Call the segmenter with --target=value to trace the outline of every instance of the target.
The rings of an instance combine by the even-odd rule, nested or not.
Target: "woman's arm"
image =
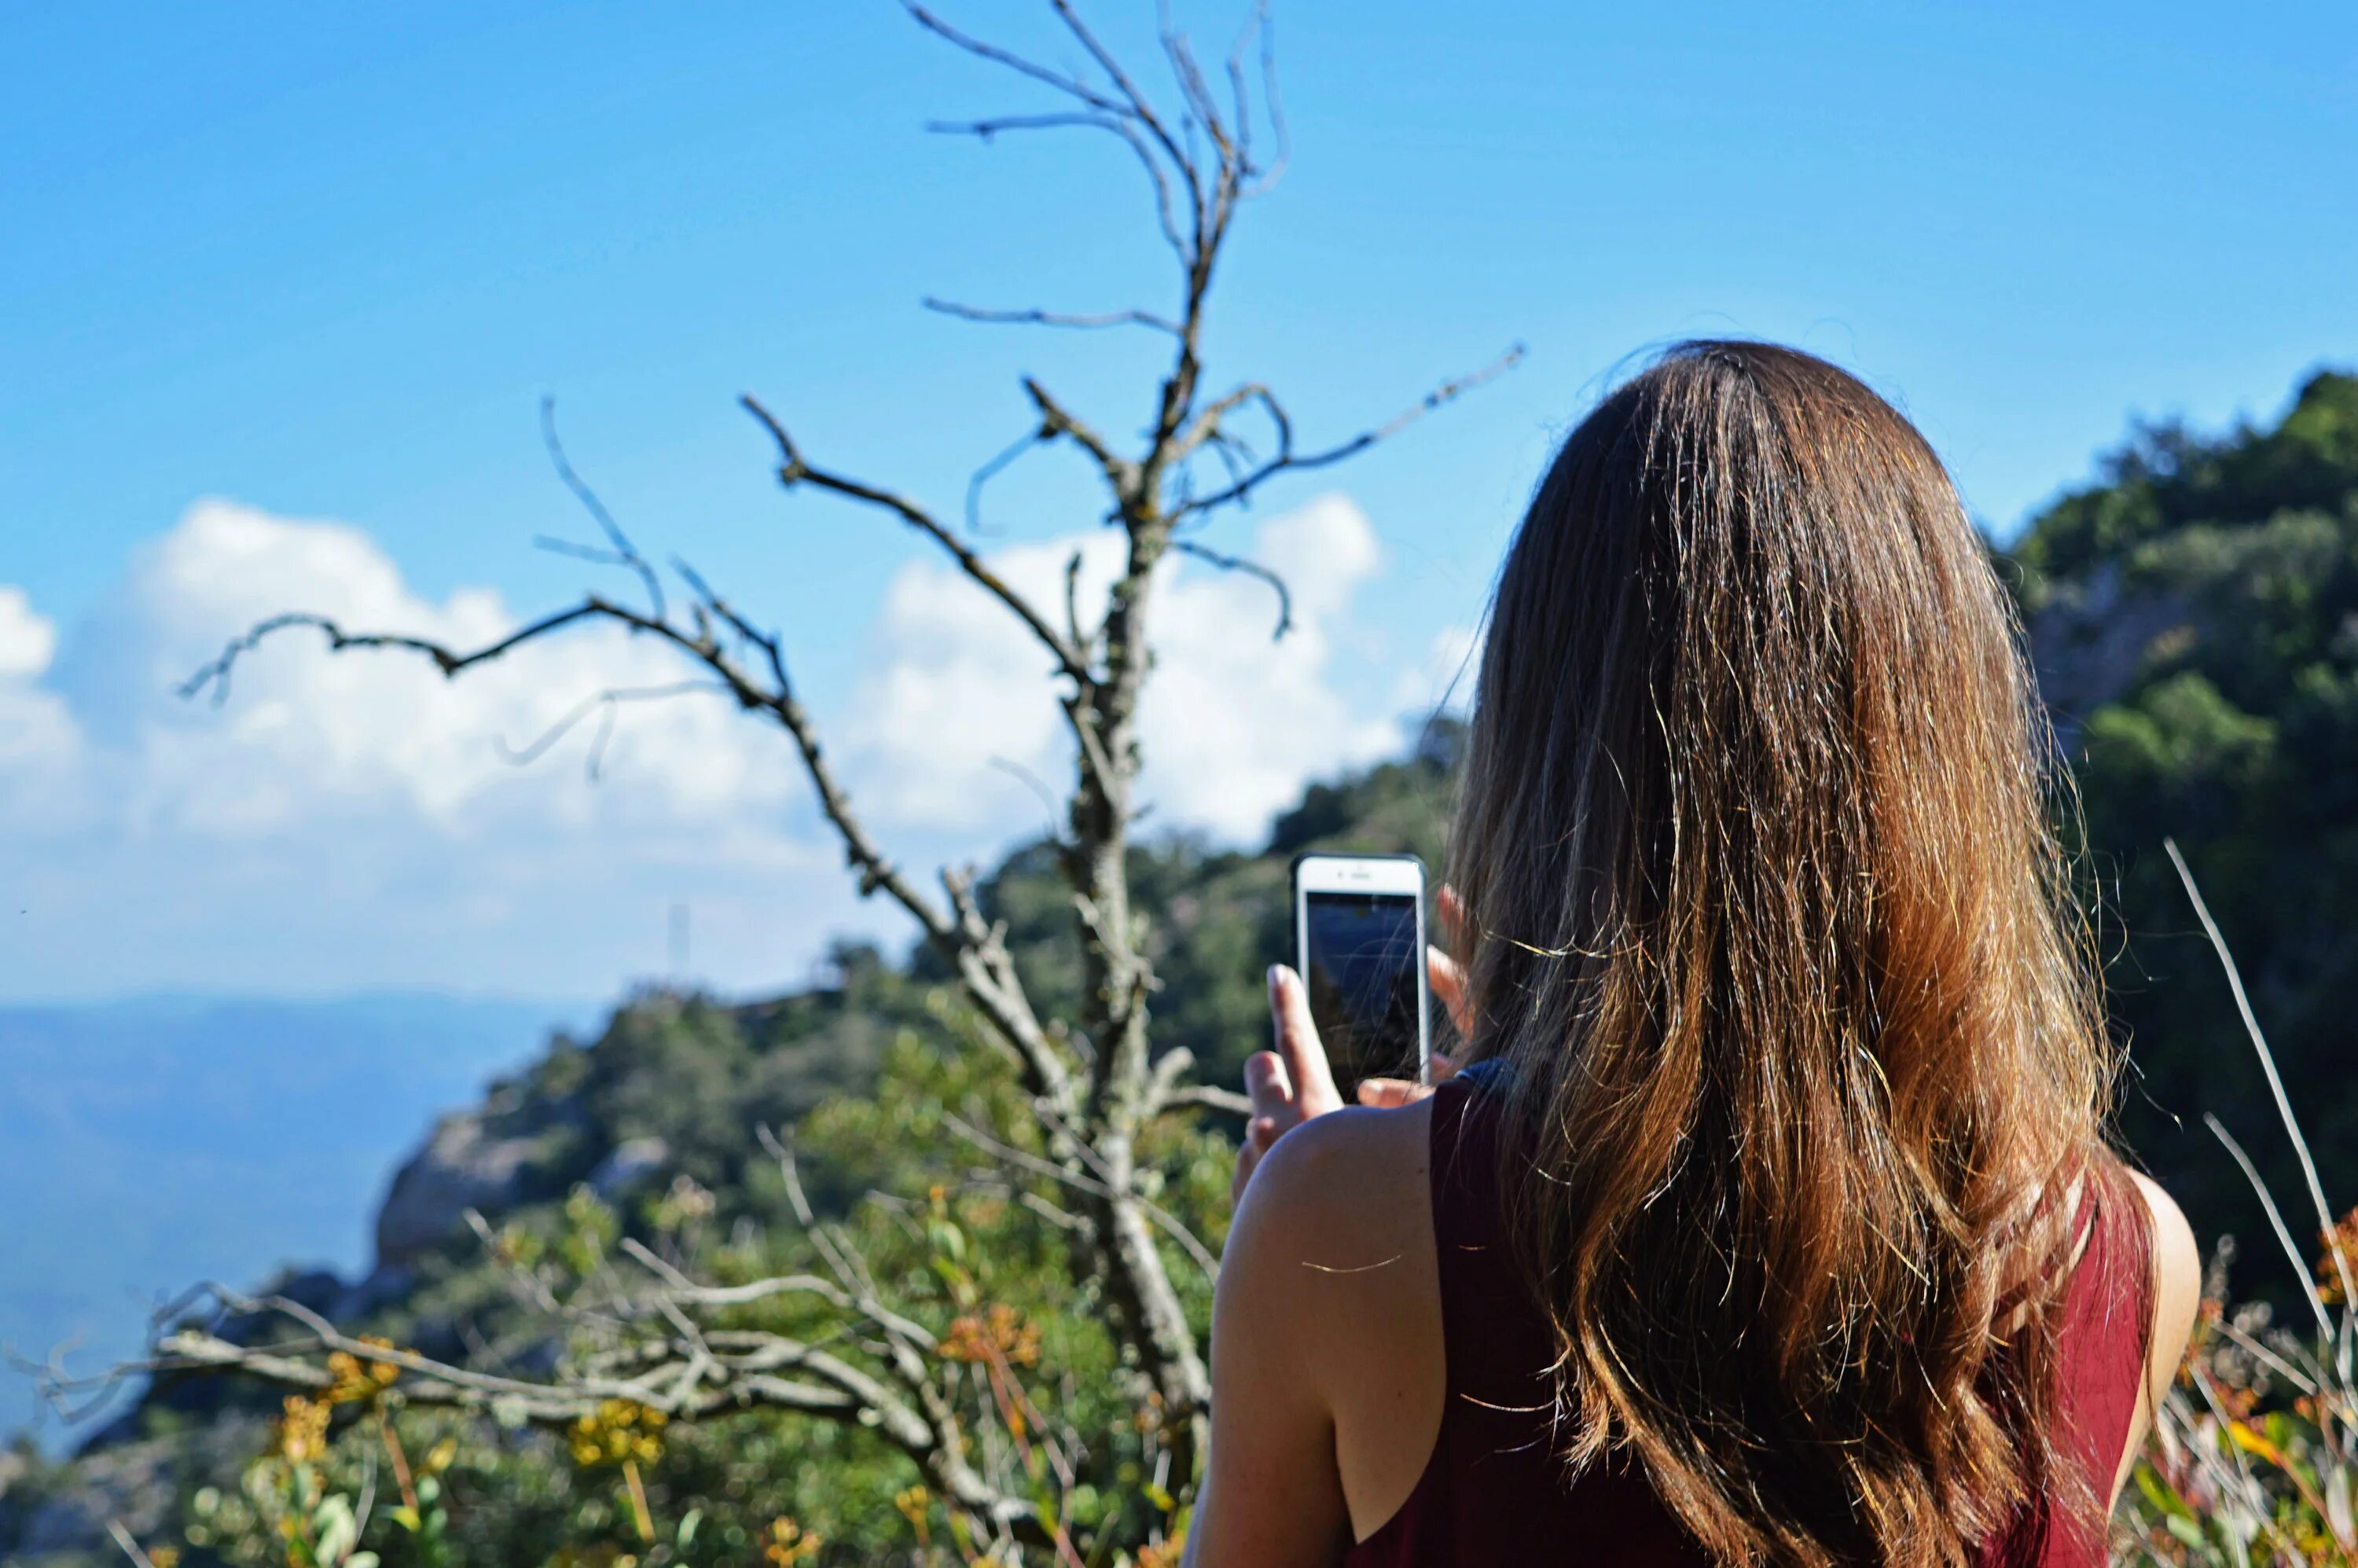
[[[1251,1178],[1223,1254],[1214,1308],[1211,1351],[1214,1380],[1210,1462],[1188,1535],[1189,1568],[1331,1568],[1350,1540],[1347,1506],[1336,1465],[1333,1415],[1317,1380],[1321,1347],[1302,1321],[1302,1260],[1310,1253],[1303,1222],[1316,1206],[1317,1140],[1297,1133],[1274,1146]]]
[[[1334,1405],[1323,1380],[1329,1367],[1347,1366],[1362,1340],[1381,1357],[1387,1333],[1417,1314],[1387,1310],[1412,1262],[1396,1230],[1417,1231],[1424,1276],[1431,1275],[1429,1221],[1423,1211],[1422,1122],[1382,1130],[1334,1112],[1344,1108],[1299,976],[1282,965],[1269,971],[1274,1047],[1248,1060],[1244,1081],[1254,1108],[1238,1155],[1233,1189],[1238,1210],[1223,1252],[1212,1325],[1212,1440],[1207,1469],[1187,1536],[1189,1568],[1329,1568],[1352,1540],[1348,1504],[1338,1467]],[[1437,949],[1427,955],[1434,988],[1455,1016],[1462,1007],[1459,968]],[[1427,1087],[1372,1079],[1359,1096],[1369,1106],[1401,1106],[1431,1092]],[[1401,1265],[1377,1277],[1361,1271],[1371,1259]],[[1398,1369],[1398,1346],[1379,1367]]]

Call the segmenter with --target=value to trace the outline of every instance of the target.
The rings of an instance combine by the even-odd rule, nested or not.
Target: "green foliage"
[[[2066,496],[2036,521],[2013,552],[2023,564],[2044,577],[2071,578],[2128,557],[2138,546],[2189,524],[2215,520],[2252,522],[2302,509],[2339,510],[2349,492],[2352,472],[2358,470],[2358,376],[2329,372],[2314,375],[2301,388],[2288,416],[2269,431],[2243,427],[2222,438],[2202,438],[2175,422],[2147,426],[2104,462],[2107,482]]]
[[[396,1379],[341,1404],[290,1398],[264,1453],[190,1490],[183,1512],[184,1562],[318,1568],[441,1568],[441,1564],[968,1563],[947,1519],[898,1450],[857,1427],[817,1417],[762,1413],[665,1425],[632,1407],[605,1410],[558,1433],[405,1406]],[[844,1224],[885,1295],[950,1344],[982,1346],[963,1366],[981,1408],[1020,1412],[973,1435],[1031,1474],[1036,1499],[1098,1563],[1121,1563],[1120,1542],[1148,1542],[1173,1527],[1169,1497],[1157,1494],[1151,1448],[1092,1288],[1071,1280],[1058,1225],[1069,1195],[1046,1180],[1026,1182],[964,1142],[959,1125],[1036,1156],[1045,1152],[1010,1070],[943,990],[924,994],[927,1027],[900,1030],[886,1046],[871,1092],[826,1100],[800,1121],[796,1162],[845,1194]],[[715,1144],[745,1183],[725,1204],[682,1172],[657,1196],[614,1209],[583,1187],[505,1216],[490,1247],[382,1322],[416,1325],[453,1311],[470,1313],[469,1336],[488,1345],[540,1318],[514,1311],[502,1284],[521,1273],[558,1296],[594,1281],[630,1233],[679,1268],[722,1285],[817,1270],[809,1238],[795,1227],[751,1220],[786,1208],[781,1167],[752,1167],[737,1146]],[[1148,1195],[1214,1247],[1225,1232],[1230,1145],[1220,1134],[1169,1118],[1153,1127],[1138,1152],[1152,1174]],[[632,1042],[646,1072],[680,1073],[709,1087],[747,1046],[719,1011],[642,1001],[605,1038]],[[773,1295],[733,1308],[712,1323],[822,1342],[840,1330],[832,1308],[804,1295]],[[1210,1278],[1174,1245],[1166,1260],[1196,1326],[1208,1323]],[[583,1345],[522,1344],[508,1336],[506,1350],[523,1359],[575,1355]],[[672,1136],[711,1109],[691,1099],[660,1124]],[[598,1083],[593,1072],[559,1068],[577,1094]],[[644,1088],[624,1076],[604,1086],[622,1103]]]
[[[2330,1193],[2358,1193],[2358,1076],[2347,1030],[2348,998],[2358,993],[2358,376],[2323,373],[2309,378],[2279,424],[2208,439],[2175,427],[2146,430],[2107,462],[2107,483],[2067,497],[2032,524],[2013,549],[2035,651],[2080,787],[2115,1017],[2127,1034],[2132,1068],[2121,1125],[2128,1141],[2182,1201],[2201,1235],[2266,1233],[2249,1189],[2201,1126],[2207,1110],[2253,1145],[2277,1191],[2300,1190],[2256,1064],[2159,844],[2173,836],[2184,849],[2236,953],[2288,1082],[2308,1122]],[[2281,1295],[2283,1281],[2248,1281]]]
[[[835,984],[746,1008],[656,992],[634,998],[592,1044],[566,1040],[486,1098],[486,1134],[529,1143],[517,1204],[493,1217],[490,1246],[463,1232],[417,1266],[411,1288],[362,1325],[397,1342],[494,1367],[545,1368],[584,1351],[519,1296],[519,1279],[561,1297],[598,1281],[627,1235],[698,1277],[721,1285],[819,1269],[760,1128],[793,1129],[797,1170],[820,1213],[840,1218],[888,1300],[951,1342],[984,1347],[967,1367],[978,1409],[999,1411],[973,1438],[1015,1468],[1093,1565],[1147,1561],[1180,1523],[1093,1281],[1073,1280],[1062,1232],[1073,1194],[979,1152],[961,1128],[1035,1156],[1046,1151],[1009,1066],[982,1036],[928,952],[899,963],[856,946],[834,954]],[[818,1417],[759,1412],[645,1430],[622,1411],[591,1433],[540,1431],[404,1404],[397,1382],[362,1409],[289,1403],[265,1454],[233,1450],[189,1481],[182,1515],[188,1561],[314,1568],[491,1564],[971,1562],[903,1454],[870,1432]],[[1131,851],[1134,895],[1152,912],[1157,1046],[1191,1048],[1211,1081],[1228,1081],[1268,1033],[1262,969],[1285,953],[1287,860],[1312,845],[1438,853],[1453,731],[1443,727],[1421,757],[1315,790],[1260,855],[1171,838]],[[1069,1008],[1076,980],[1069,892],[1048,845],[1012,854],[981,890],[1045,1013]],[[1174,1115],[1148,1128],[1138,1152],[1151,1199],[1215,1251],[1226,1236],[1230,1133]],[[787,1293],[731,1308],[718,1325],[823,1340],[841,1328],[826,1303]],[[667,1151],[660,1171],[600,1198],[587,1184],[618,1145],[653,1138]],[[1165,1264],[1198,1333],[1208,1327],[1211,1279],[1200,1260],[1172,1241]],[[327,1427],[297,1463],[285,1452],[294,1406]],[[1002,1345],[1003,1387],[990,1382],[990,1346]],[[173,1414],[151,1400],[146,1431]]]

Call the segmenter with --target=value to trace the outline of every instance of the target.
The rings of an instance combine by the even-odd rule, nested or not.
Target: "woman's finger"
[[[1244,1065],[1243,1076],[1245,1090],[1256,1118],[1271,1118],[1288,1113],[1295,1108],[1295,1091],[1282,1058],[1273,1052],[1265,1051],[1249,1055]]]
[[[1238,1150],[1231,1192],[1232,1205],[1239,1201],[1251,1174],[1269,1150],[1289,1126],[1295,1124],[1296,1120],[1289,1111],[1281,1116],[1256,1116],[1248,1122],[1245,1137]]]
[[[1363,1106],[1377,1108],[1396,1108],[1432,1096],[1433,1087],[1401,1079],[1379,1077],[1361,1080],[1357,1092],[1358,1102]]]
[[[1456,1033],[1463,1039],[1468,1033],[1468,1020],[1466,1002],[1466,978],[1463,966],[1439,946],[1429,946],[1427,951],[1428,984],[1433,995],[1442,1004]]]
[[[1311,1014],[1306,990],[1298,974],[1284,965],[1271,968],[1269,979],[1277,1048],[1292,1087],[1294,1105],[1302,1120],[1341,1108],[1342,1102],[1332,1071]]]
[[[1435,899],[1435,913],[1444,946],[1454,950],[1461,947],[1464,932],[1464,905],[1454,887],[1445,883],[1438,888]]]

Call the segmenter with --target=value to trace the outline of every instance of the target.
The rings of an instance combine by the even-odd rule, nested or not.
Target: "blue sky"
[[[169,985],[295,994],[380,983],[592,995],[659,966],[669,904],[697,911],[696,972],[732,990],[796,979],[828,929],[888,920],[853,908],[780,749],[711,713],[626,717],[605,783],[587,784],[578,745],[518,772],[491,756],[549,710],[522,686],[449,692],[416,670],[329,676],[302,657],[270,665],[222,712],[170,703],[168,676],[277,594],[472,627],[577,593],[584,568],[529,544],[581,524],[538,449],[537,400],[553,394],[575,459],[651,549],[682,552],[786,631],[801,681],[910,858],[988,851],[1039,813],[957,719],[1012,726],[1014,761],[1055,761],[1019,665],[877,518],[774,490],[736,393],[760,391],[820,458],[956,506],[968,472],[1024,427],[1017,376],[1034,372],[1113,426],[1142,412],[1150,341],[973,326],[923,313],[921,296],[1083,309],[1167,303],[1170,285],[1132,168],[1087,139],[928,137],[925,118],[1038,107],[1035,95],[924,36],[889,2],[38,8],[16,16],[0,81],[0,862],[16,866],[0,1000],[97,995]],[[1222,529],[1328,578],[1307,631],[1261,681],[1247,584],[1195,579],[1174,636],[1195,652],[1160,721],[1162,820],[1241,838],[1303,778],[1379,753],[1443,684],[1549,443],[1636,351],[1695,332],[1792,340],[1859,370],[1918,417],[1988,524],[2007,533],[2140,415],[2266,417],[2313,364],[2358,361],[2358,15],[2345,5],[1856,5],[1444,7],[1373,1],[1281,5],[1276,22],[1294,166],[1245,220],[1218,287],[1211,373],[1280,385],[1307,440],[1346,434],[1520,341],[1524,368],[1352,467],[1288,489]],[[1043,456],[997,487],[993,546],[1037,567],[1092,516],[1080,473]],[[526,674],[568,702],[642,654],[593,643]],[[953,18],[1063,59],[1041,5],[968,0]],[[1086,11],[1133,40],[1146,8],[1098,3]],[[1198,31],[1224,37],[1237,6],[1196,5]]]

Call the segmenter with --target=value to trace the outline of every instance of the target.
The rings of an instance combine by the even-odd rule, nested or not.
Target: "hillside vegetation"
[[[2358,1202],[2358,1046],[2350,1014],[2358,998],[2358,376],[2317,373],[2276,426],[2203,438],[2173,425],[2148,428],[2106,460],[2104,482],[2063,498],[2032,524],[2011,551],[2040,675],[2082,795],[2091,898],[2098,901],[2115,1014],[2131,1049],[2121,1128],[2132,1146],[2181,1197],[2201,1236],[2265,1237],[2265,1218],[2246,1185],[2201,1121],[2210,1112],[2251,1149],[2279,1195],[2302,1190],[2273,1104],[2223,980],[2160,846],[2167,836],[2180,844],[2234,950],[2318,1156],[2329,1196]]]

